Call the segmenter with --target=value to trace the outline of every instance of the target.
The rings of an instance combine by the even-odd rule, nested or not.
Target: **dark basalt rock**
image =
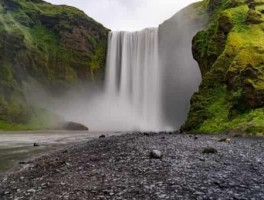
[[[224,139],[221,139],[217,142],[220,142],[230,144],[231,143],[231,139],[227,138],[222,138]]]
[[[75,145],[72,149],[69,145],[69,152],[66,154],[61,151],[55,151],[34,161],[33,165],[25,168],[17,173],[10,173],[0,179],[0,199],[15,199],[15,198],[36,200],[45,199],[103,199],[154,199],[158,200],[171,199],[263,199],[264,193],[262,185],[264,177],[263,169],[264,152],[263,138],[236,139],[236,145],[229,146],[216,144],[221,151],[221,155],[198,154],[210,141],[221,138],[223,136],[199,135],[199,141],[194,142],[192,138],[182,135],[165,135],[165,141],[161,142],[162,133],[149,137],[140,137],[137,133],[110,137],[105,140],[91,140],[86,144]],[[154,147],[166,156],[164,160],[150,160],[145,150]]]
[[[20,161],[19,164],[21,165],[25,165],[32,164],[34,162],[30,161]]]
[[[33,146],[36,147],[41,146],[37,143],[34,143]]]
[[[247,14],[247,22],[250,24],[258,24],[263,23],[262,17],[261,13],[257,12],[258,11],[252,10],[250,9]]]
[[[163,156],[161,152],[157,150],[153,150],[149,153],[151,154],[149,155],[151,159],[161,159]]]
[[[89,129],[89,128],[82,124],[74,122],[67,122],[63,125],[63,129],[68,130],[73,130],[84,131],[88,131]]]
[[[13,11],[16,11],[21,7],[19,3],[18,4],[16,0],[4,0],[2,4],[3,4],[5,8]]]
[[[204,149],[202,153],[205,154],[216,154],[218,152],[215,148],[211,147],[208,147]]]
[[[218,22],[219,20],[219,29],[225,33],[226,33],[230,32],[233,27],[232,20],[230,19],[231,18],[225,15],[222,15],[220,16]]]

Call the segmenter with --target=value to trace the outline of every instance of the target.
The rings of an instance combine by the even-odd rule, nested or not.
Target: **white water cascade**
[[[159,66],[158,49],[158,28],[150,28],[142,31],[134,32],[113,32],[109,33],[108,44],[108,51],[106,71],[106,94],[115,100],[116,104],[125,105],[129,107],[126,111],[123,116],[134,119],[129,122],[136,124],[131,124],[135,129],[144,130],[161,130],[165,127],[162,127],[161,96],[161,84],[160,75],[161,71]],[[121,105],[119,109],[123,109]]]
[[[194,35],[200,30],[204,29],[207,25],[207,16],[203,16],[198,20],[189,17],[190,9],[186,8],[178,13],[170,19],[166,21],[157,28],[151,28],[136,32],[109,32],[107,62],[106,67],[104,87],[100,84],[96,84],[88,82],[83,88],[75,88],[66,95],[59,98],[53,98],[42,86],[37,83],[33,82],[29,85],[33,88],[25,88],[27,100],[37,107],[42,107],[61,116],[67,121],[76,121],[88,126],[91,131],[154,131],[175,130],[179,129],[186,119],[190,106],[190,100],[194,92],[198,91],[201,80],[201,74],[197,62],[193,59],[192,50],[192,40]]]

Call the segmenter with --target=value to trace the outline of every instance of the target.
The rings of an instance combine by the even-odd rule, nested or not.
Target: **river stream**
[[[98,138],[99,136],[103,134],[107,136],[114,135],[120,135],[120,133],[91,132],[84,132],[78,131],[74,132],[70,131],[27,131],[23,132],[0,132],[0,174],[5,173],[9,171],[14,169],[15,167],[19,167],[19,163],[24,162],[48,152],[61,148],[66,145],[70,144],[87,142],[86,141]],[[35,142],[37,145],[33,146]]]

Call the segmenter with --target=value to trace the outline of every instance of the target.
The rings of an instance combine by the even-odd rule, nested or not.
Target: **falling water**
[[[207,16],[200,13],[195,6],[191,5],[160,25],[159,28],[151,28],[136,32],[109,32],[108,50],[105,83],[105,87],[103,91],[97,85],[89,84],[84,89],[71,91],[68,95],[58,98],[50,97],[43,87],[34,82],[28,84],[31,88],[24,87],[27,100],[37,107],[42,107],[64,117],[65,120],[79,122],[87,126],[93,131],[144,131],[175,130],[179,129],[186,119],[190,106],[190,99],[194,92],[198,90],[201,79],[201,74],[197,62],[193,59],[192,50],[192,40],[194,35],[200,30],[204,29],[207,25]],[[191,9],[194,13],[194,15],[189,15]],[[194,20],[195,15],[202,16]]]
[[[139,126],[140,130],[162,130],[161,101],[161,89],[160,72],[158,54],[158,28],[150,28],[142,31],[134,32],[109,32],[106,79],[106,89],[107,95],[117,99],[117,104],[127,103],[131,108],[129,112],[133,112],[137,122],[135,126]],[[133,113],[127,113],[127,115],[131,115]]]

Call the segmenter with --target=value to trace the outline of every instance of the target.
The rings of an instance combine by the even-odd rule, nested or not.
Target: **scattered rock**
[[[202,153],[205,154],[214,154],[218,152],[215,148],[211,147],[208,147],[204,149]]]
[[[246,133],[240,130],[227,130],[229,131],[225,131],[223,134],[227,135],[229,137],[245,137],[246,135]]]
[[[161,152],[157,150],[152,150],[150,153],[150,158],[153,159],[161,159],[163,156]]]
[[[239,138],[244,136],[240,134],[239,134],[234,134],[234,136],[232,137]]]
[[[231,143],[231,139],[227,138],[222,138],[224,139],[220,139],[219,142],[221,142],[229,144]]]
[[[38,143],[34,143],[33,146],[35,147],[39,147],[40,145]]]
[[[106,138],[106,136],[104,135],[99,136],[100,139]]]
[[[67,130],[78,131],[88,131],[89,129],[89,128],[82,124],[74,122],[67,122],[63,124],[63,129]]]
[[[4,190],[3,195],[7,195],[11,193],[10,191],[5,191]]]
[[[90,161],[95,162],[101,161],[99,160],[101,159],[97,156],[91,156],[90,159]]]
[[[150,136],[151,134],[147,132],[144,132],[143,135],[146,136]]]
[[[70,151],[66,150],[65,150],[61,153],[66,154]]]
[[[196,195],[200,196],[205,194],[202,192],[197,191],[193,194]]]
[[[26,191],[29,193],[35,193],[37,191],[34,189],[30,189]]]
[[[222,145],[217,142],[223,138],[231,138],[226,136],[215,136],[213,140],[211,135],[198,135],[199,140],[194,141],[195,135],[175,135],[171,136],[162,134],[145,137],[141,134],[130,134],[111,137],[107,135],[107,139],[89,141],[89,144],[82,144],[70,147],[68,153],[64,154],[62,150],[34,161],[34,167],[25,169],[21,172],[9,175],[5,182],[0,180],[0,199],[30,199],[35,200],[44,199],[144,199],[153,199],[152,193],[158,199],[215,199],[219,198],[228,199],[234,199],[234,195],[238,194],[235,199],[263,199],[264,194],[262,188],[263,176],[263,138],[235,139],[236,145]],[[215,149],[205,153],[212,153],[218,150],[219,154],[212,155],[200,153],[206,147]],[[11,193],[4,196],[3,191],[10,191]],[[243,185],[241,185],[241,174],[243,174]],[[248,185],[253,186],[248,189]]]
[[[32,164],[34,162],[30,161],[20,161],[19,164],[22,165]]]
[[[149,136],[147,137],[155,135],[157,133],[153,132],[144,132],[143,135],[145,136]]]
[[[65,186],[67,184],[63,182],[60,183],[61,186]]]

